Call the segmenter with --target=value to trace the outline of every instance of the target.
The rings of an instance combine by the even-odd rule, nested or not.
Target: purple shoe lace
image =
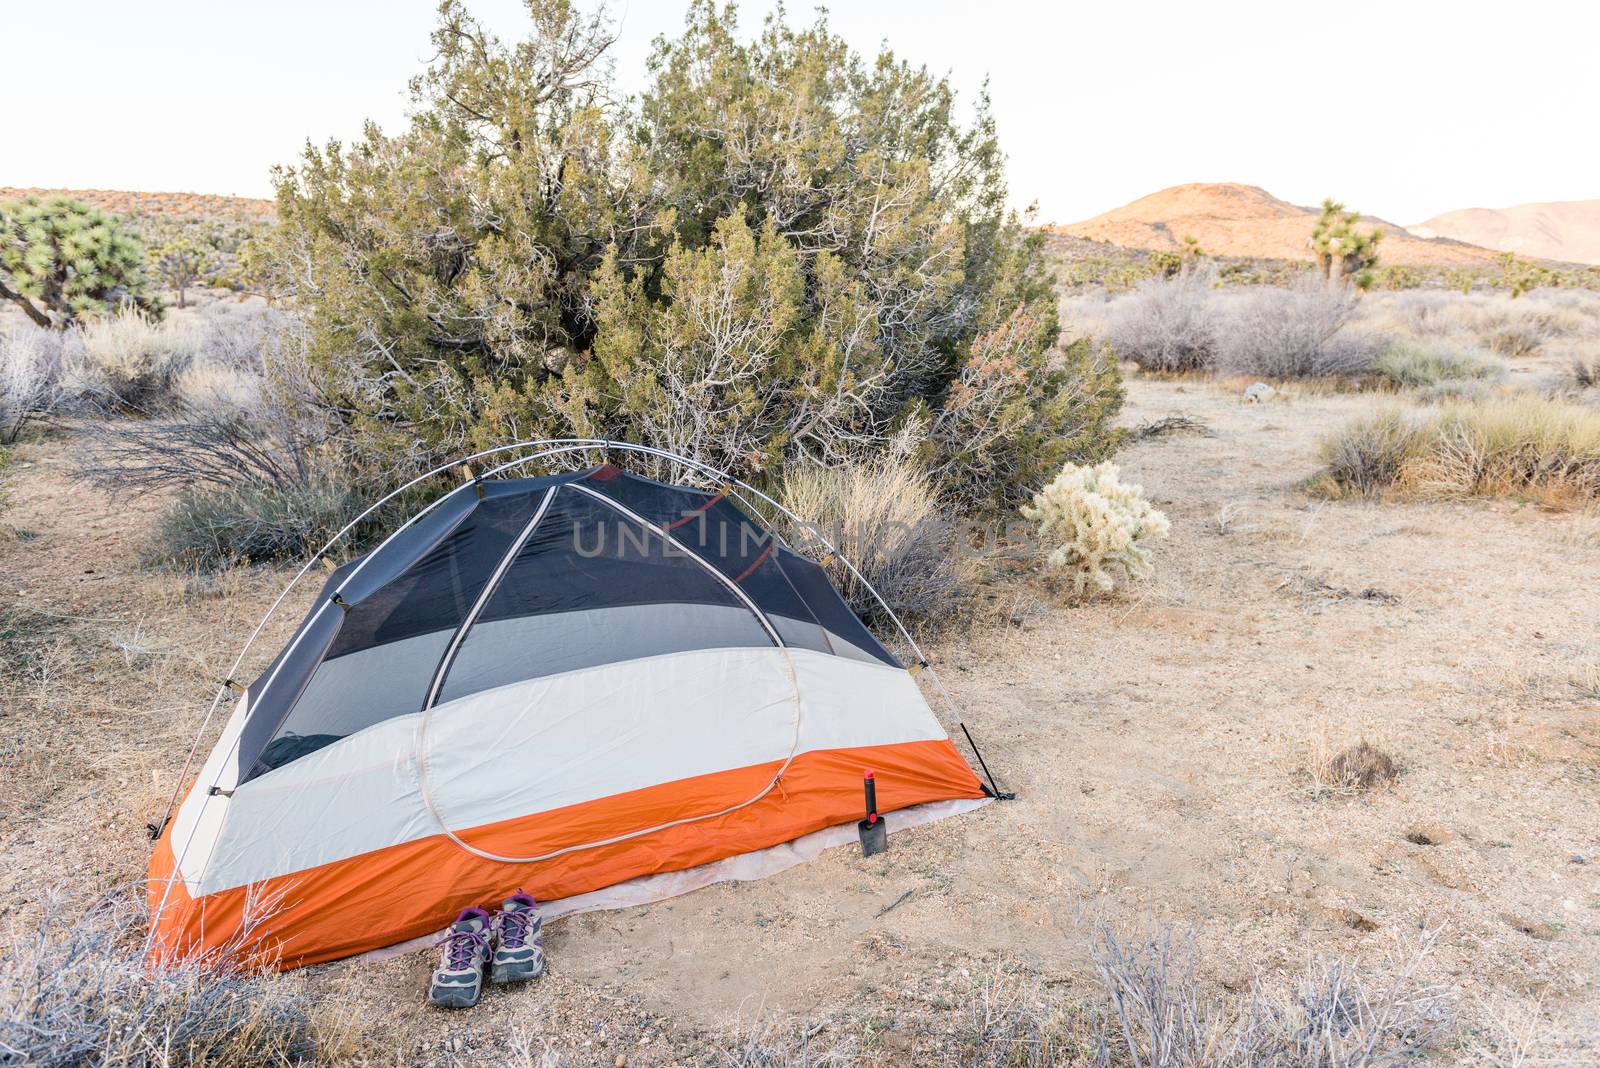
[[[464,970],[473,965],[475,955],[480,952],[487,957],[489,950],[487,915],[482,909],[473,908],[462,911],[456,922],[434,946],[446,948],[446,970],[457,971]],[[474,919],[484,921],[478,930],[473,930],[464,924]]]
[[[518,909],[504,909],[497,913],[501,936],[500,940],[503,947],[513,949],[523,948],[527,943],[531,923],[537,916],[537,903],[531,896],[520,892],[505,903],[509,904],[515,902],[523,906]]]
[[[501,927],[501,945],[513,949],[522,948],[527,942],[529,926],[534,915],[531,909],[500,913]]]

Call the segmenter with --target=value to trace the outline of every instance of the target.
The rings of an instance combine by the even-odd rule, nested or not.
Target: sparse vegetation
[[[289,1064],[305,1062],[325,1053],[331,1061],[351,1040],[352,1031],[281,980],[254,975],[217,958],[152,970],[142,957],[143,918],[138,909],[115,897],[81,913],[53,899],[32,929],[16,927],[0,943],[0,1055],[5,1063],[56,1068],[114,1064],[135,1068],[165,1068],[225,1064]]]
[[[364,467],[344,448],[340,415],[332,411],[315,375],[280,347],[281,335],[271,320],[243,326],[225,320],[213,330],[193,335],[195,357],[163,388],[168,400],[159,419],[101,421],[88,429],[79,475],[117,494],[178,491],[158,526],[151,557],[186,568],[210,571],[240,563],[303,558],[327,540],[390,482],[389,473]],[[385,515],[349,543],[353,549],[393,517]]]
[[[177,380],[196,358],[198,345],[197,333],[171,321],[159,322],[134,309],[85,324],[69,333],[64,340],[63,383],[73,396],[107,412],[118,410],[148,415],[171,409]]]
[[[186,570],[214,571],[242,564],[279,560],[304,560],[356,515],[366,503],[352,483],[319,476],[303,483],[276,485],[252,483],[217,488],[191,487],[182,491],[161,518],[152,549],[152,559]]]
[[[15,443],[29,423],[47,418],[63,406],[64,390],[62,383],[62,345],[59,333],[26,326],[19,327],[0,333],[0,445]]]
[[[832,467],[792,465],[785,471],[781,492],[783,503],[839,548],[896,612],[914,618],[948,613],[961,599],[974,567],[954,542],[955,522],[940,504],[932,479],[905,460],[870,465],[848,464]],[[856,613],[872,620],[883,611],[858,578],[836,559],[828,567],[830,577]],[[789,539],[798,546],[815,545],[800,531]]]
[[[1171,530],[1167,517],[1144,500],[1141,487],[1120,482],[1117,468],[1109,463],[1083,467],[1070,463],[1020,511],[1023,517],[1036,523],[1046,567],[1065,572],[1072,578],[1074,593],[1081,596],[1090,586],[1100,593],[1112,593],[1118,581],[1131,582],[1146,577],[1150,571],[1150,542],[1166,537]]]
[[[115,217],[65,197],[28,197],[0,204],[0,298],[14,303],[39,327],[56,328],[128,307],[159,315],[160,305],[147,294],[144,247]]]
[[[1549,341],[1567,334],[1577,325],[1571,316],[1543,302],[1500,300],[1477,308],[1475,327],[1486,346],[1495,353],[1512,358],[1528,357],[1538,353]]]
[[[1480,353],[1443,341],[1424,342],[1397,340],[1389,342],[1371,366],[1372,373],[1381,380],[1397,388],[1431,388],[1466,382],[1490,382],[1505,373],[1498,364]]]
[[[1326,466],[1322,486],[1329,493],[1372,494],[1392,489],[1407,495],[1426,497],[1503,495],[1531,497],[1554,504],[1588,503],[1600,498],[1600,411],[1560,400],[1524,395],[1510,398],[1448,405],[1435,413],[1409,415],[1391,409],[1357,421],[1324,443],[1323,456]]]

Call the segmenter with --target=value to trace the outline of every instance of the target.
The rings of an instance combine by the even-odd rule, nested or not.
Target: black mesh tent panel
[[[833,637],[842,639],[865,656],[894,666],[903,666],[872,634],[845,602],[835,589],[821,566],[783,546],[775,549],[775,560],[790,586],[810,610],[812,617]],[[844,654],[844,650],[834,648],[834,652]]]
[[[466,485],[443,498],[432,511],[374,552],[337,570],[289,645],[248,691],[250,711],[239,745],[241,782],[385,719],[495,686],[620,660],[699,649],[771,646],[770,628],[785,645],[900,666],[836,593],[821,567],[788,549],[723,493],[700,491],[639,478],[606,465],[590,471],[532,479],[509,479]],[[623,510],[668,533],[671,540],[625,515]],[[549,505],[537,524],[531,523],[550,489]]]
[[[735,504],[724,491],[712,493],[664,484],[604,467],[581,483],[671,531],[672,536],[738,585],[771,621],[787,645],[901,665],[869,632],[843,602],[820,567],[783,546],[779,539]]]
[[[548,674],[640,657],[705,648],[773,645],[758,615],[699,561],[670,543],[666,538],[574,488],[560,490],[464,636],[446,675],[438,700],[449,701],[482,690]]]
[[[341,566],[330,576],[305,620],[269,668],[247,688],[245,697],[249,712],[240,734],[237,756],[241,782],[261,773],[260,758],[293,710],[342,629],[345,611],[331,600],[337,590],[343,603],[354,606],[387,586],[452,533],[475,509],[479,498],[465,486],[445,496],[432,511],[364,557]]]

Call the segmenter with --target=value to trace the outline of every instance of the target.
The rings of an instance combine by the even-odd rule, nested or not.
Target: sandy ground
[[[518,1032],[597,1062],[670,1063],[759,1020],[780,1029],[869,1018],[870,1046],[889,1061],[916,1062],[920,1032],[950,983],[1001,965],[1019,967],[1071,990],[1087,982],[1087,923],[1162,924],[1193,935],[1209,990],[1243,990],[1254,974],[1290,973],[1316,954],[1382,968],[1428,932],[1438,932],[1425,974],[1455,990],[1460,1011],[1503,1001],[1542,1004],[1554,1027],[1581,1033],[1600,1013],[1600,521],[1506,501],[1433,504],[1325,503],[1304,493],[1319,436],[1379,402],[1368,395],[1306,394],[1248,407],[1224,384],[1130,381],[1129,423],[1181,412],[1206,422],[1211,435],[1173,434],[1129,446],[1118,462],[1174,520],[1152,581],[1119,599],[1074,607],[1044,593],[1015,593],[1014,619],[942,640],[934,658],[1012,801],[898,836],[889,855],[865,861],[848,848],[756,884],[724,884],[653,906],[569,918],[547,928],[552,975],[527,989],[495,990],[478,1011],[444,1015],[421,1005],[432,955],[309,969],[290,980],[340,997],[402,1062],[494,1060]],[[139,880],[148,853],[145,823],[158,819],[214,680],[285,574],[253,569],[202,582],[140,569],[139,550],[159,501],[108,499],[68,480],[74,440],[60,436],[22,449],[0,540],[0,603],[44,614],[12,637],[6,705],[0,709],[0,922],[31,912],[58,883],[81,895]],[[1394,786],[1354,797],[1319,791],[1308,772],[1326,753],[1364,738],[1389,750],[1404,769]],[[1594,1063],[1599,1045],[1566,1047],[1559,1063]],[[263,662],[296,621],[289,612],[258,651]]]

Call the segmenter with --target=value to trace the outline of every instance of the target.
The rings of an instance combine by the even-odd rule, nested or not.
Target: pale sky
[[[1074,222],[1172,184],[1238,180],[1306,205],[1331,194],[1364,211],[1407,225],[1455,208],[1600,197],[1599,90],[1594,82],[1600,3],[1363,2],[1071,2],[1031,4],[988,0],[837,0],[829,20],[859,51],[873,53],[885,39],[900,56],[948,75],[967,101],[988,76],[1015,204],[1038,202],[1042,221]],[[200,192],[268,196],[270,165],[293,160],[305,139],[354,138],[367,117],[396,129],[405,114],[405,82],[425,61],[435,5],[429,0],[0,0],[0,74],[9,100],[0,127],[0,185]],[[638,91],[651,38],[681,28],[686,0],[614,0],[622,35],[613,53],[622,90]],[[469,0],[469,7],[504,38],[519,36],[526,20],[519,0]],[[772,3],[752,0],[741,11],[743,32],[753,35]],[[810,21],[811,4],[790,3],[791,20]]]

